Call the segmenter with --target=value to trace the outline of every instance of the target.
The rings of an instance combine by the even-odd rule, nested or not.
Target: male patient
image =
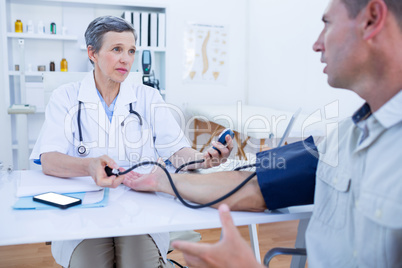
[[[402,0],[331,0],[323,16],[324,28],[313,47],[314,51],[322,53],[321,61],[326,64],[324,70],[332,87],[350,89],[367,101],[352,117],[341,122],[339,126],[339,136],[331,135],[318,147],[319,161],[314,161],[315,146],[307,140],[292,146],[306,145],[310,149],[294,153],[299,158],[298,162],[306,172],[300,176],[283,171],[283,179],[278,182],[276,175],[262,170],[263,166],[257,166],[257,175],[238,192],[222,203],[228,204],[220,206],[220,213],[223,226],[223,239],[216,244],[194,244],[186,242],[175,242],[173,246],[183,251],[188,265],[192,267],[259,267],[249,247],[236,230],[231,219],[229,209],[259,211],[283,206],[307,203],[314,198],[314,211],[307,230],[306,238],[309,267],[402,267],[402,59]],[[201,203],[206,203],[226,193],[251,173],[235,171],[205,175],[180,174],[174,177],[178,189],[186,199]],[[172,192],[166,178],[159,172],[127,179],[123,183],[136,190]],[[280,200],[287,194],[282,190],[288,188],[294,195],[301,196],[290,203]],[[288,171],[295,169],[283,148],[278,154],[284,154]],[[264,160],[264,152],[257,158]],[[300,186],[294,191],[295,184]],[[298,179],[303,183],[297,184]]]

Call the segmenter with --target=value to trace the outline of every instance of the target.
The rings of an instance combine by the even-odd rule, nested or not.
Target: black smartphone
[[[58,207],[62,209],[65,209],[82,203],[82,200],[78,198],[72,197],[65,195],[52,192],[48,192],[43,194],[37,195],[33,197],[33,201],[34,201]]]

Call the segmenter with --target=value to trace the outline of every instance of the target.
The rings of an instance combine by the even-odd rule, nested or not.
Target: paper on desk
[[[65,195],[78,198],[82,200],[82,204],[68,208],[70,209],[85,208],[89,208],[104,207],[107,205],[109,197],[109,188],[106,188],[100,191],[92,192],[68,193]],[[57,207],[37,202],[33,201],[33,196],[25,196],[18,199],[13,206],[13,209],[18,210],[33,210],[54,209],[59,209]]]
[[[45,175],[39,170],[21,170],[21,176],[17,188],[17,197],[27,196],[31,196],[47,192],[67,193],[82,192],[98,191],[102,189],[102,187],[96,185],[92,178],[88,176],[86,177],[81,177],[61,178],[50,176]]]

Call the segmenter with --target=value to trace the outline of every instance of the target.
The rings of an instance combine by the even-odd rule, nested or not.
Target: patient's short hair
[[[371,0],[342,0],[342,1],[345,5],[348,11],[350,19],[351,18],[356,18],[356,17],[360,12],[370,1]],[[402,0],[383,0],[384,2],[387,6],[389,11],[393,13],[397,20],[400,28],[402,31]]]

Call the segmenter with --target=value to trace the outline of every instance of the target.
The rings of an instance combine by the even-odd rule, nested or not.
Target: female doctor
[[[107,177],[104,170],[106,165],[112,168],[123,169],[133,164],[147,160],[156,161],[159,157],[170,160],[175,167],[193,160],[206,159],[203,163],[189,166],[189,169],[206,168],[218,165],[228,157],[233,147],[232,139],[227,135],[227,148],[219,143],[213,144],[221,153],[211,147],[204,155],[190,148],[189,144],[179,126],[162,99],[157,90],[140,84],[134,84],[129,73],[134,60],[136,36],[133,27],[121,18],[109,16],[97,18],[89,24],[85,34],[88,56],[94,68],[82,81],[63,85],[54,91],[46,109],[46,118],[40,134],[30,158],[40,160],[45,174],[61,177],[91,176],[99,186],[116,188],[128,176],[133,176],[133,173],[117,177]],[[56,241],[52,243],[52,252],[57,262],[64,267],[114,267],[114,263],[119,267],[168,267],[166,256],[169,244],[169,233],[159,234],[67,241]]]

